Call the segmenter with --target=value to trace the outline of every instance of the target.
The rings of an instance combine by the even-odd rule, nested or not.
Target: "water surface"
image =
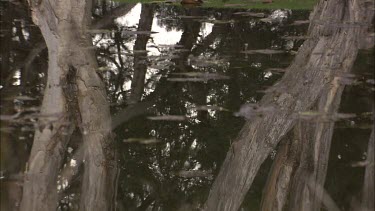
[[[230,145],[247,119],[254,118],[241,112],[244,105],[257,103],[268,89],[281,78],[305,39],[308,25],[304,21],[308,19],[310,10],[253,10],[234,8],[209,8],[197,7],[187,8],[175,5],[161,4],[136,4],[128,13],[117,17],[103,27],[91,31],[99,66],[98,72],[105,82],[116,128],[115,133],[116,145],[120,155],[121,172],[118,182],[118,203],[122,210],[190,210],[203,204],[213,181],[220,168]],[[2,121],[1,126],[2,152],[2,181],[22,171],[31,147],[34,130],[39,127],[35,122],[44,90],[47,66],[47,50],[41,50],[31,63],[27,63],[28,56],[44,43],[40,32],[28,16],[19,12],[12,13],[2,10],[2,23],[1,39],[2,45],[1,108]],[[373,49],[361,52],[353,69],[353,77],[358,83],[351,84],[345,89],[340,108],[341,113],[355,113],[357,117],[340,121],[336,124],[326,184],[326,188],[338,205],[344,209],[348,208],[353,197],[358,197],[363,181],[364,167],[353,167],[353,163],[365,160],[369,134],[372,126],[371,113],[374,89],[374,72]],[[243,210],[258,210],[264,184],[277,149],[275,149],[260,171],[243,204]],[[73,193],[60,204],[62,211],[70,204],[72,209],[77,196]],[[104,14],[102,8],[97,8],[96,13],[98,17]],[[72,155],[75,148],[74,144],[69,147]],[[132,108],[127,114],[122,111]]]

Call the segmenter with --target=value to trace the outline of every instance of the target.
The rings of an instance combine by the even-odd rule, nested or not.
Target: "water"
[[[229,148],[245,121],[260,113],[242,115],[244,104],[256,104],[268,89],[284,74],[284,70],[292,61],[306,34],[308,25],[303,21],[308,19],[310,10],[253,10],[248,14],[246,9],[187,7],[163,4],[136,4],[127,14],[117,17],[102,29],[91,30],[96,54],[100,68],[96,70],[105,81],[114,121],[116,145],[119,153],[121,170],[118,182],[118,203],[121,210],[172,210],[183,209],[190,210],[204,203],[213,181]],[[32,143],[34,130],[39,128],[35,122],[45,86],[47,66],[47,51],[42,49],[30,64],[26,62],[28,57],[43,41],[40,31],[33,25],[29,16],[19,13],[9,13],[2,9],[2,51],[1,102],[2,183],[6,183],[11,176],[23,171]],[[358,117],[343,120],[336,123],[326,184],[326,188],[340,208],[348,209],[352,197],[357,197],[362,188],[364,167],[353,167],[353,163],[365,160],[368,140],[372,125],[371,113],[373,104],[374,49],[361,52],[352,71],[355,82],[345,88],[340,109],[340,113],[355,113]],[[264,186],[275,151],[262,167],[242,206],[244,210],[258,210]],[[74,194],[65,199],[67,204],[77,202]],[[130,113],[123,114],[124,109],[134,108]],[[103,12],[97,8],[97,16]]]

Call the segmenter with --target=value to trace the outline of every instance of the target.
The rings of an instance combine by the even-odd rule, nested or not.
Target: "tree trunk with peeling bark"
[[[301,141],[302,149],[299,164],[293,177],[292,181],[288,206],[291,209],[316,210],[320,210],[320,206],[323,198],[323,191],[328,164],[330,149],[334,128],[335,115],[338,113],[341,97],[344,87],[338,80],[334,80],[332,86],[323,91],[318,103],[318,111],[319,115],[318,120],[311,122],[303,122],[296,128],[298,135],[297,140]],[[349,58],[354,62],[355,58]]]
[[[318,103],[317,110],[312,112],[317,114],[314,119],[306,120],[300,120],[293,131],[292,137],[286,140],[287,143],[282,145],[277,154],[267,182],[262,201],[262,210],[320,210],[321,199],[323,198],[322,188],[324,185],[328,164],[330,148],[334,127],[335,116],[338,112],[338,110],[344,85],[340,84],[336,81],[331,87],[327,87],[328,89],[323,91]]]
[[[324,93],[328,89],[336,83],[341,74],[350,71],[362,41],[370,27],[373,16],[372,3],[358,0],[333,0],[327,1],[321,0],[310,17],[309,38],[299,50],[294,61],[283,77],[260,101],[260,107],[271,107],[275,110],[247,122],[240,132],[238,137],[231,147],[210,192],[204,208],[206,210],[218,210],[233,211],[238,210],[260,167],[271,151],[278,143],[296,124],[299,112],[308,111]],[[317,128],[321,136],[323,132],[321,128]]]
[[[49,58],[48,79],[41,110],[41,116],[48,116],[38,121],[40,129],[36,132],[25,178],[21,210],[56,210],[58,204],[57,177],[64,160],[67,145],[74,130],[79,127],[84,143],[84,173],[82,185],[80,210],[112,210],[114,203],[114,184],[116,173],[116,158],[111,135],[111,122],[108,102],[107,102],[104,84],[96,73],[97,63],[92,47],[91,37],[87,32],[91,17],[91,0],[74,1],[42,0],[37,1],[29,0],[33,20],[40,28],[47,45]]]
[[[261,205],[261,210],[268,211],[282,211],[286,203],[290,189],[289,185],[291,182],[293,173],[295,173],[295,167],[298,163],[301,151],[301,141],[297,139],[298,137],[293,129],[281,142],[280,146],[273,162],[271,170],[268,176],[267,182],[263,190],[263,193]]]

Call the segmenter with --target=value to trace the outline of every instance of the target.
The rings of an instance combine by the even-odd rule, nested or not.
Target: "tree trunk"
[[[286,144],[282,145],[277,155],[267,183],[262,201],[262,210],[285,210],[284,205],[287,205],[290,210],[320,210],[321,199],[323,198],[322,188],[324,185],[328,162],[331,142],[334,128],[335,114],[337,114],[342,93],[344,86],[334,82],[333,86],[324,91],[318,102],[317,117],[311,120],[300,120],[294,131],[293,137],[287,140]]]
[[[133,50],[134,52],[134,60],[133,64],[134,72],[132,81],[131,86],[131,93],[129,99],[129,104],[134,104],[140,101],[142,97],[144,91],[145,81],[145,77],[147,69],[147,57],[146,46],[149,39],[151,35],[145,34],[137,34],[137,38],[135,42]],[[140,18],[138,26],[138,31],[151,31],[153,19],[153,5],[149,4],[143,4],[142,7]],[[137,51],[146,51],[144,52],[135,52]]]
[[[298,163],[301,151],[301,145],[302,141],[298,140],[298,136],[295,130],[292,130],[290,134],[283,138],[282,142],[278,150],[275,158],[273,162],[271,170],[268,177],[267,182],[264,188],[261,205],[261,210],[266,211],[282,211],[287,200],[290,189],[290,185],[292,178],[292,176],[295,172],[295,167]]]
[[[339,107],[344,86],[338,80],[334,80],[332,86],[328,89],[323,91],[318,103],[318,111],[321,116],[319,118],[316,123],[312,122],[303,123],[297,127],[299,135],[298,139],[301,143],[302,147],[301,155],[296,173],[293,177],[291,189],[290,193],[289,206],[290,209],[315,210],[320,210],[321,202],[323,198],[323,190],[328,164],[330,148],[334,129],[335,116],[338,112]],[[349,58],[351,59],[355,60],[355,58]]]
[[[51,0],[47,1],[30,1],[33,20],[40,28],[47,45],[49,58],[48,75],[48,80],[42,105],[41,114],[49,117],[39,120],[40,130],[36,132],[29,162],[29,168],[25,175],[25,180],[21,210],[56,210],[58,201],[56,181],[58,173],[65,155],[66,147],[73,131],[78,126],[81,130],[85,147],[84,177],[82,187],[80,210],[110,210],[113,202],[114,185],[113,184],[116,168],[114,149],[112,146],[110,113],[104,86],[96,73],[97,65],[94,53],[90,48],[92,44],[90,36],[86,33],[91,17],[91,0],[76,1],[72,0],[64,1]]]
[[[293,63],[280,81],[270,89],[260,102],[260,107],[270,108],[274,110],[261,117],[257,117],[245,124],[237,139],[232,145],[211,190],[205,205],[205,210],[238,210],[260,167],[271,151],[293,126],[297,121],[298,113],[309,110],[326,88],[333,85],[341,73],[350,71],[358,50],[359,45],[370,26],[373,16],[373,12],[367,3],[360,1],[337,0],[325,1],[321,0],[317,5],[311,17],[309,32],[310,39],[306,41],[299,51]]]

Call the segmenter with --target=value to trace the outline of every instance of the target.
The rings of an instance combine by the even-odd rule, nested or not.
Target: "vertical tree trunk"
[[[275,109],[262,117],[258,117],[246,123],[229,151],[211,190],[205,205],[205,210],[238,210],[246,193],[249,189],[260,166],[280,140],[296,123],[296,114],[310,109],[327,86],[331,86],[340,74],[350,71],[360,43],[370,26],[373,16],[373,11],[364,1],[350,0],[341,1],[337,0],[325,1],[321,0],[318,4],[311,18],[309,33],[310,39],[306,41],[299,51],[293,63],[279,83],[272,88],[271,92],[267,93],[260,102],[260,107],[271,107]]]
[[[57,189],[56,184],[58,172],[64,158],[67,144],[71,134],[76,127],[80,127],[83,138],[85,149],[84,173],[81,196],[81,205],[80,210],[111,210],[114,200],[114,178],[116,174],[116,161],[111,134],[111,124],[109,108],[103,83],[95,72],[97,65],[94,53],[90,48],[92,44],[90,36],[86,33],[91,17],[91,0],[76,1],[72,0],[63,1],[51,0],[34,1],[30,0],[34,21],[40,28],[47,45],[49,56],[48,81],[46,88],[41,111],[43,115],[54,115],[45,119],[46,124],[36,133],[29,162],[29,169],[26,174],[21,210],[57,210]]]
[[[298,163],[300,157],[302,141],[298,139],[297,130],[292,130],[287,136],[283,138],[280,148],[278,150],[272,165],[271,171],[268,176],[267,182],[264,188],[261,205],[261,211],[282,211],[286,203],[289,194],[292,177],[295,172],[295,167]]]
[[[33,9],[33,20],[40,28],[47,44],[49,57],[48,68],[48,80],[42,104],[41,115],[51,116],[42,120],[41,118],[38,123],[41,129],[36,131],[27,170],[25,174],[23,196],[21,204],[21,210],[56,210],[57,204],[57,174],[65,154],[65,148],[68,142],[73,126],[68,129],[66,122],[69,122],[67,107],[61,84],[65,74],[64,68],[66,65],[59,61],[59,57],[64,48],[59,42],[58,37],[52,33],[57,33],[57,21],[50,4],[42,2],[41,6],[30,0],[30,4]]]
[[[307,211],[312,210],[320,210],[321,202],[323,198],[323,190],[328,164],[330,148],[334,129],[335,116],[338,112],[344,85],[339,84],[338,80],[334,80],[332,86],[328,89],[323,91],[318,103],[318,108],[319,116],[316,122],[304,122],[297,127],[298,133],[298,139],[301,143],[302,147],[299,165],[293,178],[290,192],[289,207],[291,209],[302,209]],[[354,62],[355,58],[349,58]]]
[[[145,34],[137,34],[137,38],[135,42],[133,50],[134,52],[134,66],[133,64],[134,72],[133,77],[131,85],[131,94],[129,99],[129,103],[132,104],[139,102],[141,100],[144,89],[145,81],[145,77],[147,69],[147,52],[135,52],[138,51],[145,51],[147,43],[151,35]],[[153,19],[153,5],[149,4],[143,4],[142,7],[140,18],[138,26],[138,31],[151,31]]]
[[[343,85],[336,84],[324,91],[318,103],[318,115],[315,119],[309,120],[300,120],[294,131],[293,137],[285,141],[289,142],[282,146],[277,155],[267,183],[262,201],[262,210],[281,210],[285,209],[284,205],[287,205],[290,210],[320,210],[321,199],[323,198],[322,188],[324,185],[328,163],[330,148],[334,127],[334,115],[337,114],[343,89]]]

